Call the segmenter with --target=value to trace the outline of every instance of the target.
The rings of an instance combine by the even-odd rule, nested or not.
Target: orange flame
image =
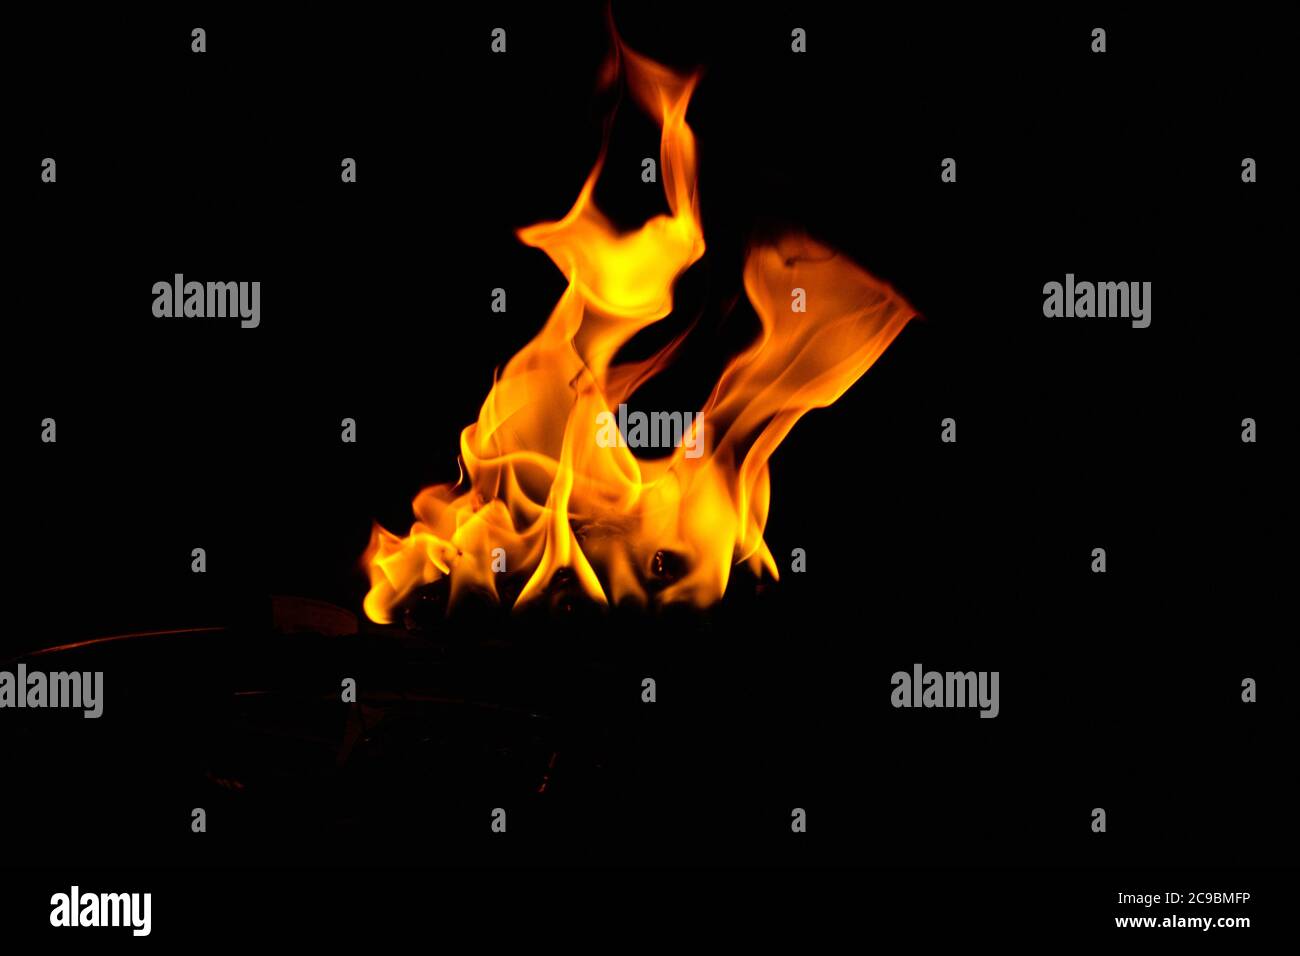
[[[894,290],[807,237],[792,237],[748,251],[743,287],[762,324],[757,340],[728,364],[701,413],[669,457],[642,461],[622,443],[598,442],[597,424],[668,363],[681,338],[644,360],[614,364],[619,351],[639,331],[671,314],[674,283],[705,251],[697,191],[695,139],[685,115],[699,75],[682,76],[628,49],[616,38],[610,76],[621,67],[634,100],[661,126],[660,170],[670,215],[658,215],[633,232],[620,234],[591,200],[605,158],[603,149],[570,212],[563,219],[521,229],[519,239],[547,253],[570,283],[540,333],[510,360],[494,382],[476,421],[461,432],[462,479],[423,489],[412,504],[417,519],[403,538],[376,525],[364,557],[372,583],[363,608],[372,621],[389,623],[394,608],[415,588],[449,575],[452,605],[472,590],[498,597],[498,575],[527,575],[516,608],[543,595],[559,570],[568,568],[582,591],[599,604],[710,604],[722,598],[733,566],[745,562],[755,574],[780,575],[763,536],[770,499],[768,460],[795,422],[809,409],[831,404],[873,364],[915,312]],[[674,553],[684,573],[658,590],[652,585],[658,552]],[[803,290],[806,311],[793,311],[795,290]]]

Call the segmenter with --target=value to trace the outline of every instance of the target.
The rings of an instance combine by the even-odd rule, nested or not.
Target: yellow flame
[[[368,618],[384,624],[413,588],[450,576],[452,604],[474,589],[497,597],[500,574],[527,576],[516,605],[543,595],[559,570],[569,568],[577,585],[595,602],[709,605],[724,594],[733,564],[779,576],[764,536],[770,498],[768,459],[797,420],[809,409],[831,404],[872,365],[915,312],[897,293],[852,263],[809,238],[794,236],[749,250],[744,271],[744,288],[762,324],[757,340],[728,364],[696,423],[704,453],[691,457],[686,440],[666,458],[641,460],[620,443],[607,447],[596,440],[596,423],[668,362],[680,339],[645,360],[613,364],[621,348],[641,330],[671,314],[674,283],[705,251],[697,191],[695,139],[685,115],[699,75],[682,76],[626,48],[616,36],[611,70],[622,70],[633,98],[661,127],[660,170],[669,211],[629,233],[619,233],[591,199],[605,159],[603,150],[567,216],[518,231],[522,242],[545,251],[568,279],[568,286],[540,333],[508,362],[491,388],[478,417],[461,435],[462,480],[423,489],[413,503],[416,520],[404,538],[376,526],[364,557],[372,583],[363,605]],[[656,589],[655,554],[672,552],[683,573]],[[794,289],[804,290],[806,312],[792,310]]]

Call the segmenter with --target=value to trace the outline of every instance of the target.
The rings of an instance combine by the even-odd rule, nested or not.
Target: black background
[[[449,782],[405,750],[397,776],[372,778],[343,825],[338,780],[288,775],[267,796],[215,803],[206,837],[189,833],[190,775],[246,756],[211,751],[232,690],[275,679],[305,695],[360,667],[408,690],[429,673],[370,641],[286,642],[265,628],[270,594],[314,596],[357,611],[367,583],[357,563],[373,520],[404,532],[415,491],[455,477],[459,430],[475,418],[496,369],[535,334],[564,288],[563,276],[513,230],[566,213],[597,155],[606,101],[593,93],[608,40],[600,4],[406,13],[301,11],[282,19],[208,11],[36,18],[8,32],[6,409],[11,555],[4,649],[20,651],[139,629],[221,626],[230,640],[156,642],[106,658],[106,717],[15,736],[5,797],[12,865],[428,864],[1011,867],[999,879],[1051,884],[1088,874],[1082,915],[1106,923],[1115,894],[1167,883],[1112,867],[1204,867],[1189,888],[1243,889],[1296,858],[1292,623],[1283,583],[1294,579],[1287,490],[1290,274],[1283,266],[1281,31],[1262,14],[1172,20],[1097,8],[1047,13],[664,4],[615,4],[617,25],[630,47],[683,70],[704,67],[688,118],[697,136],[707,256],[682,278],[666,333],[700,318],[684,362],[644,397],[648,407],[693,408],[756,325],[739,285],[746,236],[787,225],[808,229],[896,287],[922,314],[836,405],[805,417],[774,457],[768,541],[778,558],[805,547],[809,570],[759,594],[742,575],[712,615],[653,619],[476,619],[447,624],[453,664],[438,674],[487,700],[547,702],[546,745],[581,755],[543,798],[507,773]],[[640,182],[640,157],[658,155],[658,129],[625,101],[596,200],[628,228],[664,209],[661,190]],[[928,669],[1001,671],[1001,715],[891,709],[889,676],[919,661]],[[262,281],[262,325],[153,319],[151,285],[178,272],[195,279]],[[1043,318],[1041,286],[1068,273],[1095,281],[1152,281],[1152,324]],[[509,837],[488,833],[488,809],[509,803]],[[33,889],[40,924],[50,886],[67,888],[60,868]],[[1089,53],[1091,27],[1108,28],[1108,53]],[[809,833],[790,834],[792,806],[808,809]],[[492,27],[508,29],[508,54],[488,52]],[[789,52],[791,27],[808,29],[808,54]],[[658,679],[659,702],[639,703],[643,675]],[[42,157],[58,159],[58,184],[40,183]],[[207,28],[208,53],[190,53],[191,27]],[[339,182],[341,157],[357,159],[358,183]],[[1257,159],[1260,182],[1241,183],[1241,157]],[[357,444],[338,441],[343,416],[358,420]],[[38,441],[45,416],[58,419],[58,444]],[[509,313],[489,312],[495,286],[508,289]],[[938,441],[945,416],[958,420],[958,444]],[[190,573],[191,548],[207,549],[208,573]],[[1090,573],[1092,548],[1107,548],[1108,573]],[[1245,676],[1259,680],[1259,703],[1240,702]],[[1108,809],[1108,833],[1089,831],[1095,806]],[[1259,422],[1258,444],[1239,441],[1246,416]],[[938,178],[945,156],[958,161],[956,184]]]

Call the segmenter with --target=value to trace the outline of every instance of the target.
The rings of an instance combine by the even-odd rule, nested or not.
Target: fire
[[[461,432],[462,477],[456,482],[424,488],[412,502],[416,520],[404,538],[375,525],[364,559],[372,583],[363,608],[372,621],[389,623],[393,610],[413,589],[448,576],[453,604],[474,590],[501,599],[497,582],[517,575],[524,582],[514,605],[519,608],[545,594],[560,571],[594,602],[645,606],[685,602],[704,607],[722,598],[734,565],[780,577],[764,535],[770,499],[769,459],[796,421],[809,409],[831,404],[865,373],[915,313],[896,292],[829,248],[799,235],[749,249],[743,285],[762,326],[756,341],[728,364],[702,410],[689,418],[691,432],[668,457],[641,460],[623,443],[597,442],[597,426],[672,359],[681,337],[645,360],[615,363],[621,349],[635,334],[672,313],[674,282],[705,253],[696,176],[696,142],[685,115],[699,75],[680,75],[630,50],[615,36],[608,76],[623,75],[635,102],[662,127],[659,165],[669,212],[621,234],[592,202],[604,148],[567,216],[519,230],[520,240],[545,252],[568,278],[568,286],[539,334],[506,364],[486,397],[477,420]],[[665,582],[665,554],[680,573]]]

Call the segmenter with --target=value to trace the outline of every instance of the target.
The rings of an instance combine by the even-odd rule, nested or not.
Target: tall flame
[[[668,457],[642,461],[625,446],[598,442],[596,424],[669,362],[681,338],[644,360],[614,363],[620,349],[639,332],[672,312],[674,283],[705,251],[696,180],[696,142],[685,115],[699,75],[682,76],[630,50],[615,35],[611,77],[621,68],[635,102],[661,126],[660,166],[668,210],[628,234],[617,231],[591,199],[604,162],[604,148],[566,217],[519,230],[520,240],[545,252],[568,278],[568,286],[542,330],[499,373],[475,421],[461,432],[462,479],[423,489],[412,502],[416,520],[404,538],[375,525],[365,557],[372,585],[363,605],[368,618],[384,624],[412,589],[449,576],[452,604],[473,590],[499,597],[498,578],[526,576],[516,607],[540,597],[563,568],[596,603],[710,604],[723,596],[732,566],[745,562],[755,574],[780,575],[763,536],[770,499],[768,460],[795,422],[809,409],[831,404],[870,367],[915,313],[894,290],[821,244],[797,235],[749,249],[743,285],[762,325],[757,340],[727,365],[690,433]],[[655,569],[670,553],[682,573],[666,584]],[[807,311],[792,310],[794,290],[802,290]]]

